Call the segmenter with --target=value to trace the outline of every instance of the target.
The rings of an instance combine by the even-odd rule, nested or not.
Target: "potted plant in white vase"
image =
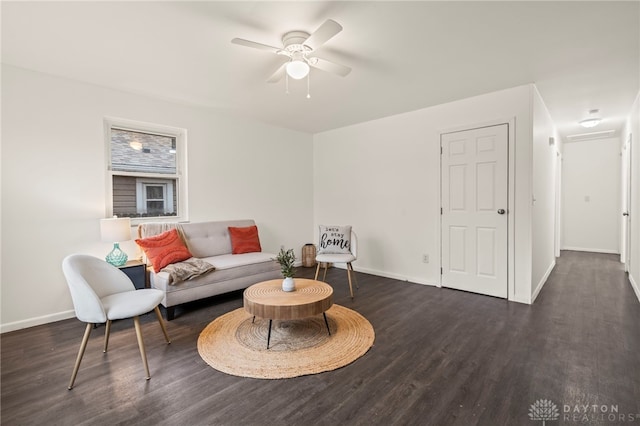
[[[295,259],[294,249],[289,249],[285,251],[282,247],[275,260],[278,262],[281,268],[281,272],[284,278],[282,283],[282,287],[283,291],[290,292],[295,290],[295,283],[293,278],[295,271],[294,265]]]

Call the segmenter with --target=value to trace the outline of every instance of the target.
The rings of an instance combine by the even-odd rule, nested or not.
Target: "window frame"
[[[128,176],[137,178],[136,183],[137,188],[141,179],[151,183],[155,181],[163,183],[175,179],[176,183],[177,216],[171,216],[131,217],[132,225],[148,222],[183,222],[188,221],[188,210],[186,161],[187,129],[112,117],[105,117],[104,122],[106,185],[106,205],[105,211],[106,217],[113,217],[113,176]],[[111,133],[112,129],[146,133],[175,138],[176,144],[176,174],[140,172],[113,171],[111,164]],[[142,195],[136,191],[136,207],[140,206],[138,200]],[[165,195],[165,203],[169,194],[173,189],[167,188]],[[169,203],[173,204],[173,197]]]

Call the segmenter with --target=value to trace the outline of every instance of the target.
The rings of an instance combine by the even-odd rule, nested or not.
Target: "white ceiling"
[[[536,84],[562,136],[586,131],[576,124],[593,108],[599,108],[604,121],[591,131],[615,129],[618,133],[640,88],[640,2],[546,2],[437,2],[423,1],[401,2],[272,2],[268,1],[224,2],[12,2],[2,1],[2,63],[151,96],[236,111],[268,123],[312,133],[387,116],[532,82]],[[285,80],[272,84],[264,82],[283,60],[278,55],[229,43],[234,36],[280,47],[282,34],[292,30],[313,31],[329,18],[337,20],[345,29],[316,51],[317,56],[353,67],[352,73],[343,78],[317,70],[311,70],[311,99],[306,99],[306,81],[290,81],[290,94],[285,94]]]

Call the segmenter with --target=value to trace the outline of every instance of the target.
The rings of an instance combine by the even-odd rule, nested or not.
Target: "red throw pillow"
[[[173,229],[154,236],[143,239],[136,239],[135,241],[144,251],[148,259],[151,263],[155,272],[158,272],[168,265],[174,263],[186,260],[192,257],[192,255],[187,248],[181,239],[176,229]]]
[[[257,226],[244,227],[228,227],[229,233],[231,238],[232,250],[232,254],[237,254],[257,252],[261,252],[261,246],[260,244]]]

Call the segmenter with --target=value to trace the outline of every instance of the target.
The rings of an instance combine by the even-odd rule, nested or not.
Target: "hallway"
[[[534,394],[558,402],[562,420],[567,415],[572,416],[572,422],[589,418],[588,424],[620,424],[629,422],[630,416],[623,420],[619,415],[633,414],[637,418],[635,422],[640,424],[640,323],[640,304],[632,289],[618,255],[570,251],[562,251],[555,268],[535,303],[531,307],[532,322],[526,330],[534,340],[531,347],[537,354],[536,370],[541,373],[535,382]],[[608,420],[609,414],[600,409],[617,407],[619,412],[615,423]],[[593,404],[601,407],[594,411]],[[568,407],[571,413],[563,413]],[[583,405],[589,405],[585,412]]]

